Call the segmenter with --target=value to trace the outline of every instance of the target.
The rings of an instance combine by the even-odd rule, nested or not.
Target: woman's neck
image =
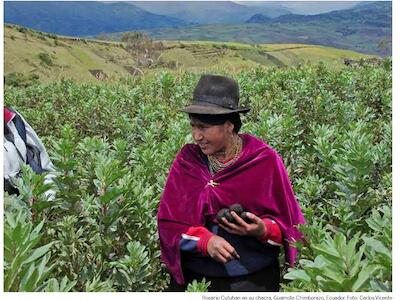
[[[213,155],[218,161],[223,162],[227,162],[235,157],[238,153],[238,147],[240,147],[240,137],[235,133],[233,136],[233,138],[229,140],[227,145],[224,150],[221,151],[214,154]]]

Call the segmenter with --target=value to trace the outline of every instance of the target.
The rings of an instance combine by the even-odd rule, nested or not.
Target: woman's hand
[[[261,218],[250,212],[246,212],[247,218],[253,223],[247,223],[233,211],[230,211],[231,214],[234,218],[237,224],[229,222],[224,216],[222,219],[222,223],[218,224],[229,233],[244,236],[248,236],[259,237],[263,236],[266,232],[266,228],[265,224]]]
[[[215,235],[209,239],[207,246],[207,251],[210,256],[215,260],[221,263],[226,263],[235,258],[239,259],[240,258],[238,254],[234,248],[223,238],[219,236]]]

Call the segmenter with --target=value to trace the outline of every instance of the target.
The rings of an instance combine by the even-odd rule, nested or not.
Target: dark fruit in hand
[[[232,223],[236,223],[236,221],[232,215],[231,214],[229,210],[227,210],[224,215],[224,216],[227,220],[228,221]]]
[[[216,218],[218,222],[221,222],[222,221],[222,217],[224,217],[227,212],[228,214],[229,210],[226,208],[222,208],[217,214]]]
[[[230,206],[229,209],[230,211],[234,211],[239,217],[240,215],[243,211],[243,209],[241,205],[239,204],[234,204]]]

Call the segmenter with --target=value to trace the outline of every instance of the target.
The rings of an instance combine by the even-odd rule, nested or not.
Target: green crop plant
[[[189,283],[187,287],[186,292],[207,292],[209,287],[211,283],[206,281],[206,279],[204,278],[200,281],[194,280],[190,283]]]
[[[44,224],[44,220],[34,227],[26,215],[22,211],[18,213],[14,212],[7,212],[5,216],[4,255],[4,268],[5,272],[4,281],[4,289],[8,291],[33,291],[40,290],[40,286],[50,277],[54,264],[50,264],[51,253],[50,250],[54,243],[40,244],[43,233],[41,233]]]
[[[156,218],[160,198],[171,163],[181,146],[192,141],[188,118],[177,110],[188,102],[200,74],[186,71],[164,72],[141,77],[127,78],[111,83],[82,83],[69,79],[42,84],[35,82],[25,86],[5,85],[4,101],[22,113],[43,140],[56,169],[54,183],[45,185],[43,176],[34,174],[25,167],[17,183],[21,189],[21,196],[4,196],[4,291],[163,291],[169,284],[169,275],[161,261]],[[307,222],[301,229],[304,235],[304,242],[296,244],[299,250],[298,263],[284,275],[281,291],[390,291],[392,287],[392,227],[391,218],[392,176],[391,60],[383,64],[333,69],[323,64],[307,64],[282,68],[259,67],[229,75],[238,80],[241,88],[241,104],[253,108],[243,118],[243,132],[255,134],[276,149],[283,158]],[[189,285],[188,290],[205,291],[208,287],[206,282]],[[52,199],[47,196],[49,191],[56,193]]]

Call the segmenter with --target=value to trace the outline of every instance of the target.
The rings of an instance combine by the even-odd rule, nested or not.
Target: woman
[[[295,226],[304,222],[300,208],[295,198],[283,163],[276,151],[260,140],[248,134],[238,134],[241,126],[240,113],[249,112],[248,108],[238,107],[239,97],[239,87],[235,81],[227,77],[212,75],[203,75],[194,90],[192,103],[181,110],[189,114],[193,138],[196,144],[187,144],[181,150],[172,165],[161,200],[158,215],[158,223],[162,258],[172,276],[170,291],[184,290],[193,279],[200,280],[204,277],[211,282],[210,291],[279,291],[279,270],[278,257],[281,244],[285,247],[286,261],[293,266],[296,254],[293,242],[300,238],[301,234]],[[240,211],[222,212],[234,204],[239,204],[246,212],[239,216]]]

